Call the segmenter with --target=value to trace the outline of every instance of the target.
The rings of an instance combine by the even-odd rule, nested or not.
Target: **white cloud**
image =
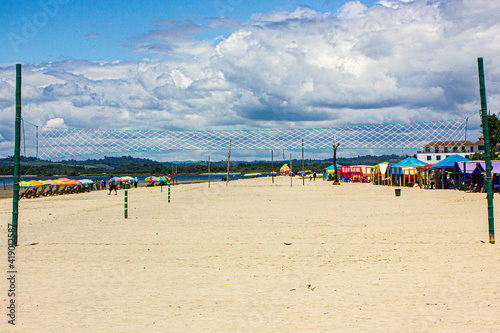
[[[138,129],[233,129],[271,127],[276,128],[412,122],[466,117],[479,109],[477,69],[476,57],[485,56],[488,100],[491,111],[498,111],[500,100],[500,67],[496,59],[500,49],[500,44],[494,42],[500,31],[496,14],[500,9],[500,5],[493,1],[384,0],[370,9],[356,1],[346,3],[337,13],[320,13],[310,8],[300,7],[290,13],[285,11],[255,14],[246,22],[217,18],[210,19],[207,26],[169,20],[157,20],[157,28],[132,39],[128,47],[137,52],[166,55],[164,60],[97,62],[74,60],[23,66],[23,113],[26,120],[36,124],[60,121],[68,127]],[[0,65],[0,135],[12,144],[15,77],[13,64]],[[234,30],[227,38],[199,41],[193,35],[221,26],[229,26]],[[471,120],[468,128],[477,127],[479,121]],[[10,150],[3,149],[0,154],[11,154]]]
[[[55,119],[50,119],[46,122],[45,127],[52,127],[61,128],[65,128],[67,127],[65,123],[64,124],[64,119],[60,118],[53,118]]]

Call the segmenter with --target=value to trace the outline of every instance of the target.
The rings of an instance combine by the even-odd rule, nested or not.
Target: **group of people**
[[[109,196],[114,189],[115,195],[117,195],[117,191],[120,186],[121,188],[122,182],[116,182],[114,176],[110,176],[109,180],[108,181],[109,186],[109,190],[108,194]],[[131,185],[131,187],[137,188],[138,186],[138,178],[136,177],[128,181]]]

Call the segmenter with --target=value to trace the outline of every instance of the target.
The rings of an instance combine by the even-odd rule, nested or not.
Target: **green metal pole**
[[[124,188],[124,216],[126,220],[128,217],[128,183],[125,183]]]
[[[484,139],[486,172],[485,178],[487,191],[488,212],[489,230],[489,243],[493,244],[495,243],[494,230],[494,218],[493,199],[492,182],[491,169],[492,171],[491,162],[491,154],[489,138],[487,111],[486,91],[484,75],[483,58],[478,58],[479,79],[480,91],[481,104],[482,122]]]
[[[16,105],[15,128],[15,140],[14,163],[14,176],[13,199],[12,227],[11,242],[12,246],[18,246],[18,212],[19,190],[20,161],[21,132],[21,64],[16,64]]]
[[[168,187],[168,203],[170,203],[170,188],[171,180],[172,176],[170,175],[169,174]]]

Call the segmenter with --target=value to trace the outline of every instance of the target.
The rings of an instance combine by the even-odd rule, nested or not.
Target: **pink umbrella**
[[[59,185],[59,183],[55,182],[57,181],[51,180],[47,180],[46,182],[51,185]]]

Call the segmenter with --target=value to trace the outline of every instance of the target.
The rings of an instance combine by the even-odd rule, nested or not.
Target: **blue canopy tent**
[[[448,169],[455,169],[455,162],[463,162],[470,161],[470,160],[460,155],[454,154],[437,163],[428,169],[431,170],[441,170],[442,172],[442,189],[446,188],[445,187],[445,170]]]
[[[334,164],[332,164],[324,169],[323,178],[323,180],[327,180],[329,174],[334,174],[335,170]],[[341,166],[342,165],[336,164],[337,168],[340,168]],[[340,172],[339,173],[340,175]]]
[[[408,167],[419,167],[427,165],[428,164],[416,158],[412,157],[409,157],[399,162],[392,165],[393,168]]]
[[[416,158],[412,157],[409,157],[397,163],[391,165],[390,163],[389,168],[391,168],[391,178],[395,173],[399,179],[399,184],[401,184],[401,180],[400,179],[402,175],[404,178],[404,173],[403,168],[416,168],[421,167],[426,165],[428,164]]]

